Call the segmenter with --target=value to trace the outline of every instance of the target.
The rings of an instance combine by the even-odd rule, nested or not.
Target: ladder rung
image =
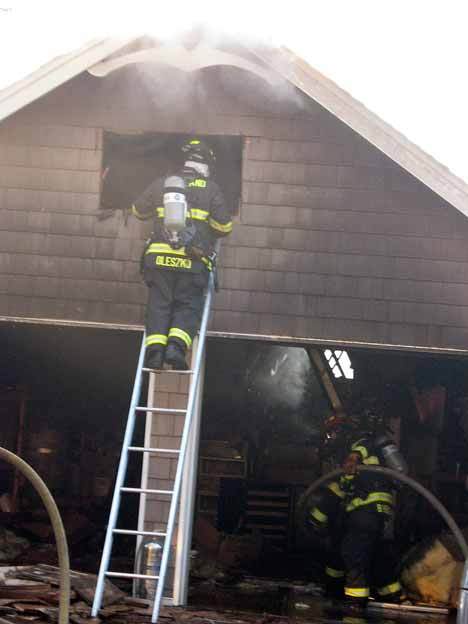
[[[149,531],[132,530],[120,529],[113,529],[113,532],[117,534],[132,535],[136,535],[160,537],[166,537],[167,534],[165,532]]]
[[[186,414],[187,410],[183,409],[168,408],[150,407],[146,407],[140,406],[135,408],[135,411],[146,412],[153,412],[171,414]]]
[[[160,576],[152,575],[147,575],[134,573],[112,572],[107,572],[105,573],[107,577],[128,578],[143,579],[152,580],[158,580]]]
[[[132,446],[127,448],[130,451],[144,452],[155,453],[159,453],[176,454],[180,453],[180,449],[165,449],[161,448],[143,447],[138,447]]]
[[[194,372],[191,370],[166,370],[154,369],[143,367],[142,370],[143,372],[147,372],[159,374],[191,374]]]
[[[143,488],[138,488],[122,487],[119,489],[123,492],[138,493],[153,494],[157,494],[172,495],[174,491],[170,490],[149,489]]]

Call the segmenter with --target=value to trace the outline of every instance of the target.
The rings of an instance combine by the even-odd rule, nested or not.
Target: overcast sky
[[[236,0],[232,3],[225,0],[132,0],[128,2],[113,0],[0,0],[0,89],[29,73],[53,57],[78,47],[91,38],[106,36],[123,36],[146,33],[161,37],[168,37],[196,22],[207,22],[229,33],[240,35],[252,42],[258,37],[275,45],[286,45],[425,150],[468,182],[467,140],[468,136],[468,35],[467,31],[468,3],[464,0],[300,0]]]

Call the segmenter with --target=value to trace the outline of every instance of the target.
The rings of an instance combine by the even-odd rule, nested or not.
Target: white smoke
[[[262,0],[240,0],[230,3],[217,0],[135,1],[128,2],[77,0],[7,0],[1,4],[10,10],[0,12],[0,50],[3,61],[0,70],[0,89],[25,76],[57,55],[67,53],[92,38],[148,35],[163,40],[169,40],[197,24],[210,25],[218,37],[233,36],[248,44],[263,42],[273,46],[287,46],[443,163],[468,180],[468,161],[465,155],[465,138],[468,134],[468,82],[463,79],[468,51],[468,39],[465,35],[468,4],[457,0],[395,0],[384,2],[372,0],[324,0],[311,3],[295,0],[285,3]]]
[[[271,406],[296,410],[303,404],[306,396],[307,383],[311,374],[311,368],[310,361],[304,349],[291,347],[273,346],[261,349],[249,366],[246,374],[249,391],[259,397],[267,406]]]

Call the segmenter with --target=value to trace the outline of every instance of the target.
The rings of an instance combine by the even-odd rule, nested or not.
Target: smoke
[[[162,44],[177,44],[187,33],[202,34],[204,43],[214,49],[234,43],[238,45],[280,47],[283,33],[281,33],[289,11],[277,8],[270,3],[259,1],[255,3],[239,1],[231,4],[202,0],[196,3],[180,0],[176,3],[166,3],[146,1],[127,3],[93,2],[85,0],[79,3],[65,3],[52,0],[44,0],[39,3],[28,0],[18,0],[12,4],[12,9],[0,16],[0,46],[9,62],[2,64],[0,71],[0,89],[23,77],[54,58],[68,53],[81,47],[89,41],[109,37],[119,39],[139,38],[145,36]],[[193,79],[178,71],[175,81],[184,95],[193,90]],[[150,85],[147,71],[143,69],[142,74]],[[235,93],[237,84],[233,84],[230,92]],[[172,95],[178,95],[176,89]]]
[[[296,410],[300,408],[305,399],[308,380],[311,374],[311,366],[305,350],[298,348],[274,346],[267,349],[263,349],[256,354],[247,369],[246,376],[248,391],[260,399],[267,409],[278,409]]]
[[[254,350],[246,368],[244,383],[247,388],[247,406],[252,419],[260,431],[267,430],[280,439],[296,440],[300,444],[316,440],[320,433],[321,422],[330,409],[305,350],[297,347],[269,346],[265,345]]]

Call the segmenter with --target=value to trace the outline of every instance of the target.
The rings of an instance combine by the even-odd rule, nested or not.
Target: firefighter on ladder
[[[144,280],[149,290],[146,318],[145,366],[154,369],[162,369],[164,363],[175,370],[187,370],[186,352],[199,328],[205,289],[208,283],[209,272],[213,270],[215,261],[215,242],[217,238],[228,235],[232,229],[232,222],[219,186],[211,177],[216,155],[206,143],[194,137],[182,147],[184,162],[183,167],[173,175],[156,179],[132,205],[132,214],[140,219],[153,218],[153,231],[144,248],[141,265]]]
[[[383,602],[402,602],[402,586],[398,578],[396,562],[391,543],[385,539],[384,531],[386,523],[393,515],[394,496],[392,482],[378,475],[370,473],[357,473],[356,468],[359,464],[371,466],[377,466],[386,463],[388,467],[404,471],[406,467],[402,458],[392,441],[385,435],[377,435],[369,433],[358,439],[348,447],[348,452],[342,466],[346,473],[338,480],[331,482],[321,490],[319,502],[309,510],[308,523],[320,534],[329,534],[330,546],[325,572],[327,594],[336,598],[344,597],[348,604],[359,609],[365,607],[372,590],[376,591],[378,599]],[[337,436],[343,429],[343,418],[333,416],[328,423],[328,436]]]

